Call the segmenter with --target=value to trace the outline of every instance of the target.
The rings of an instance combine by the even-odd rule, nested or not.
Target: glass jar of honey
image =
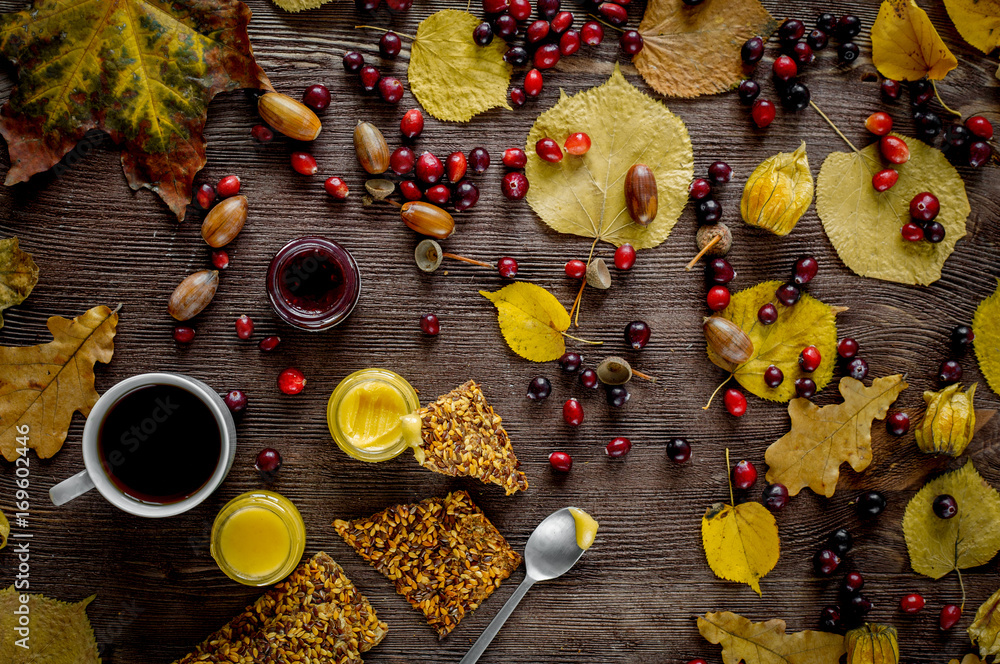
[[[353,458],[368,462],[383,461],[394,458],[419,439],[419,419],[415,413],[420,407],[419,398],[413,387],[400,375],[384,369],[373,368],[357,371],[344,378],[332,393],[328,403],[327,414],[328,426],[332,436],[342,450]]]

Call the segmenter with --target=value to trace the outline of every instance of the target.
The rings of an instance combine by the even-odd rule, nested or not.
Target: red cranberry
[[[526,103],[527,99],[524,89],[518,86],[512,86],[510,90],[510,99],[514,108],[520,108]]]
[[[787,44],[793,44],[803,37],[805,31],[805,27],[802,21],[797,19],[788,19],[778,28],[778,36],[779,40]]]
[[[886,427],[888,432],[895,436],[902,436],[908,432],[910,424],[910,419],[907,413],[903,412],[893,412],[886,420]]]
[[[788,489],[782,484],[781,483],[769,484],[763,491],[763,500],[765,507],[772,511],[778,511],[782,509],[786,506],[789,499],[789,494]]]
[[[816,552],[813,560],[815,572],[822,576],[830,576],[835,572],[841,562],[839,556],[829,549],[824,549]]]
[[[770,325],[776,322],[778,317],[778,312],[776,307],[770,303],[766,303],[759,308],[758,315],[758,320],[765,325]]]
[[[290,158],[292,168],[299,174],[310,176],[315,174],[318,170],[318,166],[316,161],[310,154],[303,152],[293,152]]]
[[[531,23],[527,28],[525,33],[527,44],[535,44],[540,42],[545,39],[548,35],[551,27],[549,22],[544,20],[539,19]]]
[[[573,12],[561,11],[554,16],[551,21],[551,29],[558,34],[561,34],[571,27],[574,19]]]
[[[894,135],[886,135],[881,138],[879,142],[879,147],[883,156],[888,161],[894,164],[901,164],[906,162],[910,159],[910,154],[908,146],[902,138]]]
[[[587,133],[581,132],[576,132],[569,135],[564,142],[565,151],[573,155],[578,156],[585,154],[590,150],[591,144],[591,140]]]
[[[594,21],[590,21],[583,24],[581,32],[583,43],[589,46],[598,46],[603,41],[604,33],[603,27],[598,23]]]
[[[409,201],[418,200],[422,198],[423,194],[416,182],[412,180],[408,180],[400,182],[399,186],[401,194]]]
[[[954,360],[947,360],[941,364],[938,376],[938,380],[944,384],[949,384],[959,382],[962,377],[962,368],[958,361]]]
[[[793,57],[798,64],[801,65],[809,64],[815,61],[816,57],[812,47],[808,42],[798,42],[793,48]]]
[[[831,632],[838,632],[842,629],[841,620],[841,611],[839,606],[835,605],[828,605],[823,608],[821,612],[820,625],[820,630]]]
[[[324,189],[330,196],[337,200],[342,200],[346,199],[349,193],[349,188],[345,181],[341,178],[333,175],[324,182]]]
[[[794,385],[798,397],[808,399],[815,395],[817,387],[814,381],[810,378],[801,377],[795,380]]]
[[[550,454],[549,459],[550,464],[554,470],[562,472],[570,472],[572,465],[572,457],[567,453],[559,451],[555,451]]]
[[[257,142],[264,143],[271,142],[274,137],[273,131],[269,128],[263,125],[255,125],[251,130],[251,135]]]
[[[766,99],[758,99],[752,104],[751,116],[757,127],[762,129],[770,125],[776,117],[776,108],[772,102]]]
[[[276,336],[268,336],[261,340],[258,345],[260,350],[266,352],[274,351],[280,343],[280,337]]]
[[[535,147],[537,155],[545,161],[552,163],[560,162],[563,158],[563,152],[561,147],[552,138],[542,138],[537,141]]]
[[[844,594],[856,594],[862,590],[865,584],[863,576],[857,572],[849,572],[844,578],[842,583],[841,590]]]
[[[598,13],[610,23],[616,27],[620,27],[626,24],[628,20],[628,14],[626,8],[613,2],[602,2],[597,6]]]
[[[209,184],[201,184],[196,191],[195,198],[201,208],[205,210],[210,209],[216,198],[216,192],[213,186]]]
[[[801,290],[796,286],[787,282],[776,290],[776,297],[784,306],[792,306],[801,298]]]
[[[422,132],[424,125],[424,118],[422,112],[418,109],[409,109],[403,116],[401,120],[400,125],[402,135],[408,138],[415,138]]]
[[[904,596],[900,601],[900,609],[904,612],[910,614],[915,614],[922,610],[925,604],[924,598],[920,594],[912,593]]]
[[[771,388],[775,388],[782,384],[784,376],[782,370],[777,366],[772,364],[767,367],[764,372],[763,378],[766,385]]]
[[[498,271],[501,276],[508,279],[512,279],[516,276],[518,269],[518,263],[514,258],[508,257],[502,257],[498,263]]]
[[[507,199],[514,200],[520,200],[524,198],[529,188],[529,183],[524,173],[513,171],[506,174],[502,180],[501,185],[502,192]]]
[[[634,56],[642,50],[644,43],[643,37],[639,31],[634,29],[630,29],[623,32],[620,37],[620,47],[625,54]]]
[[[898,180],[899,176],[897,170],[890,168],[878,171],[872,178],[872,184],[874,189],[879,193],[886,191],[894,186]]]
[[[538,69],[531,69],[526,73],[523,85],[524,90],[526,95],[533,98],[539,95],[543,87],[543,77],[541,73]]]
[[[438,184],[428,188],[424,193],[427,200],[439,206],[443,206],[448,203],[451,198],[451,191],[446,185]]]
[[[706,299],[706,302],[709,308],[714,311],[720,311],[724,309],[729,305],[730,299],[730,292],[725,286],[717,285],[709,289]]]
[[[752,487],[757,480],[757,471],[754,464],[746,460],[741,460],[732,468],[732,480],[734,485],[737,489],[746,490]]]
[[[211,256],[211,261],[214,267],[220,270],[224,270],[228,268],[230,264],[230,258],[227,251],[223,249],[217,249],[212,251]]]
[[[463,180],[455,186],[453,193],[453,205],[456,211],[463,211],[475,206],[479,199],[479,189],[472,183],[467,180]]]
[[[305,105],[316,111],[321,111],[327,108],[331,101],[331,95],[327,87],[321,84],[314,84],[305,89],[302,100]]]
[[[847,364],[847,373],[853,378],[857,380],[864,380],[868,373],[868,364],[863,358],[855,357]]]
[[[253,332],[254,326],[252,319],[245,314],[236,319],[235,328],[238,338],[244,340],[249,339]]]
[[[815,346],[811,345],[806,347],[800,352],[799,361],[799,366],[802,371],[810,373],[816,370],[820,365],[822,357],[819,351]]]
[[[381,79],[381,75],[378,69],[370,65],[363,65],[359,72],[359,78],[362,84],[364,91],[370,93],[376,90]]]
[[[444,174],[444,167],[441,161],[433,154],[426,151],[418,157],[415,166],[415,174],[417,179],[424,184],[431,185],[438,183]]]
[[[969,146],[969,150],[968,165],[974,168],[978,168],[989,162],[993,154],[991,145],[985,141],[974,141]]]
[[[630,345],[633,350],[639,350],[645,347],[650,339],[651,331],[649,325],[642,321],[633,321],[626,325],[624,332],[624,336],[626,344]]]
[[[402,98],[404,93],[404,87],[400,80],[396,77],[386,76],[381,79],[378,84],[379,92],[384,101],[394,104],[399,102]]]
[[[599,384],[599,378],[595,370],[591,368],[585,368],[580,372],[578,380],[582,386],[591,389],[596,389]]]
[[[632,245],[628,243],[624,243],[616,249],[614,256],[614,264],[617,269],[626,271],[631,269],[634,265],[636,258],[636,251]]]
[[[851,359],[855,357],[859,350],[859,344],[854,338],[846,337],[841,339],[837,347],[838,353],[841,358],[847,359]]]
[[[343,57],[343,64],[344,68],[347,73],[358,73],[364,65],[364,58],[359,52],[353,51],[347,51]]]
[[[973,135],[986,141],[993,137],[993,129],[992,125],[988,119],[980,115],[976,115],[966,119],[964,125]]]
[[[565,352],[559,359],[560,366],[563,371],[570,374],[575,373],[579,370],[582,364],[583,360],[582,356],[578,353],[574,352]]]
[[[563,410],[563,418],[566,423],[571,426],[578,426],[583,423],[584,415],[583,408],[579,401],[574,398],[571,398],[564,403]]]
[[[524,168],[527,162],[527,156],[523,149],[517,148],[509,148],[504,151],[502,162],[506,168],[519,169]]]
[[[574,259],[569,261],[565,264],[565,272],[570,278],[577,279],[583,279],[585,276],[587,267],[585,263],[582,261]]]
[[[468,156],[468,164],[474,174],[481,174],[487,170],[491,162],[489,153],[484,147],[476,147],[471,150]]]
[[[569,56],[579,51],[582,41],[581,35],[579,31],[575,29],[570,29],[561,35],[558,43],[561,56]]]
[[[440,331],[440,325],[438,317],[434,314],[422,314],[420,321],[420,326],[422,331],[426,334],[432,336],[438,335]]]
[[[247,396],[240,390],[233,390],[225,394],[224,401],[229,410],[234,414],[242,412],[247,407]]]
[[[727,410],[732,416],[737,417],[744,415],[747,409],[747,401],[745,395],[740,391],[733,388],[728,388],[724,395],[724,404]]]
[[[416,156],[411,148],[406,146],[400,146],[393,151],[390,157],[389,166],[393,173],[400,175],[406,174],[410,172],[414,169],[416,161]]]
[[[709,280],[718,284],[727,284],[735,278],[736,272],[728,261],[720,256],[711,260],[706,266],[706,275]]]
[[[281,468],[283,461],[279,452],[272,448],[265,448],[258,453],[255,462],[255,469],[259,472],[268,476],[272,476]]]
[[[222,198],[227,198],[238,194],[241,186],[241,181],[238,175],[230,175],[222,178],[216,186],[217,195]]]
[[[701,178],[696,178],[689,184],[689,197],[694,200],[700,200],[708,197],[711,193],[711,184],[707,179]]]
[[[508,12],[515,20],[520,21],[526,20],[530,17],[532,10],[530,0],[510,0]]]
[[[782,81],[788,81],[797,75],[797,66],[795,61],[790,57],[786,55],[780,55],[774,62],[772,66],[773,72],[775,77]]]
[[[533,59],[534,66],[538,69],[543,70],[552,68],[559,62],[560,56],[559,45],[550,43],[541,46],[536,50]]]
[[[708,174],[711,181],[715,184],[729,183],[732,175],[732,168],[726,163],[722,161],[715,161],[708,168]]]
[[[687,462],[691,456],[691,448],[689,443],[683,438],[674,438],[667,442],[666,450],[668,457],[673,463],[680,464]]]
[[[609,442],[606,446],[606,456],[613,458],[617,458],[625,456],[631,449],[632,445],[629,439],[624,437],[616,437]]]
[[[961,619],[962,611],[960,606],[953,604],[947,604],[942,609],[939,618],[939,626],[941,630],[946,631],[951,629]]]
[[[901,234],[904,240],[911,242],[918,242],[924,239],[924,230],[918,225],[909,221],[901,227]]]
[[[194,328],[183,326],[174,327],[173,333],[173,337],[176,342],[185,344],[190,343],[194,340],[196,332]]]
[[[939,213],[940,209],[940,203],[937,197],[931,193],[927,192],[922,192],[915,195],[911,200],[909,206],[910,216],[915,220],[919,222],[929,222],[935,219]]]
[[[547,20],[552,20],[560,10],[561,3],[560,0],[536,0],[536,7],[538,14]]]
[[[891,79],[884,79],[879,86],[883,97],[890,101],[898,99],[901,93],[902,87],[898,81]]]
[[[278,377],[278,385],[280,390],[285,394],[292,395],[300,393],[304,388],[307,382],[303,374],[300,370],[293,368],[286,368]]]
[[[380,54],[385,58],[393,59],[401,52],[401,39],[395,32],[389,31],[383,33],[379,41],[379,46]]]
[[[811,256],[806,256],[798,259],[795,264],[793,270],[793,280],[796,285],[804,285],[810,282],[816,275],[818,271],[818,262]]]

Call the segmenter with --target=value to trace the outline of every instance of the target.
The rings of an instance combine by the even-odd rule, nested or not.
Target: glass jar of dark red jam
[[[336,242],[319,236],[304,236],[291,241],[276,253],[269,266],[266,284],[267,292],[273,309],[285,321],[298,328],[315,331],[331,328],[343,322],[352,312],[360,296],[360,271],[351,253]]]

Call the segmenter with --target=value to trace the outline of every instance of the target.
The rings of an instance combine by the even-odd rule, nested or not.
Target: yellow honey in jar
[[[305,541],[305,528],[300,514],[293,504],[281,495],[264,490],[242,494],[225,505],[219,513],[213,526],[210,552],[222,571],[235,580],[253,586],[269,585],[287,576],[299,562],[304,551]]]
[[[415,391],[406,380],[393,372],[381,369],[367,369],[351,373],[339,384],[330,397],[327,412],[328,425],[333,438],[346,453],[359,460],[373,462],[394,458],[414,442],[411,421],[419,406],[419,400]]]

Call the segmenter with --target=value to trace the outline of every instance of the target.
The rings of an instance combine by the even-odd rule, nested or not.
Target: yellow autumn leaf
[[[900,176],[895,186],[882,193],[877,192],[871,185],[872,176],[884,168],[876,142],[857,152],[833,152],[825,159],[816,182],[816,211],[833,246],[847,267],[859,275],[907,284],[929,285],[940,278],[943,264],[953,251],[958,240],[965,236],[970,207],[962,178],[941,152],[914,138],[902,137],[908,144],[911,156],[908,162],[894,166]],[[945,226],[946,236],[940,243],[905,241],[899,229],[910,220],[909,203],[915,194],[926,191],[936,194],[940,202],[940,212],[935,220]]]
[[[793,153],[779,153],[763,161],[752,173],[745,186],[740,205],[741,216],[747,224],[767,229],[779,236],[787,235],[809,208],[813,198],[814,187],[806,153],[805,141]]]
[[[410,50],[408,77],[411,91],[419,103],[435,118],[446,121],[467,122],[477,115],[495,107],[510,108],[506,100],[512,68],[503,58],[507,47],[503,39],[496,37],[488,46],[480,47],[473,41],[472,34],[481,19],[468,12],[451,9],[435,12],[420,23]]]
[[[650,0],[638,29],[643,38],[643,48],[633,59],[635,66],[649,85],[661,94],[678,97],[691,97],[722,92],[734,87],[746,76],[740,56],[742,45],[751,37],[760,35],[766,41],[778,24],[758,0],[730,0],[706,2],[693,6],[678,0]]]
[[[562,92],[559,102],[537,118],[527,137],[526,151],[528,155],[526,174],[530,184],[526,199],[546,225],[557,231],[605,241],[617,245],[629,243],[637,249],[656,247],[668,237],[687,201],[687,189],[693,174],[693,155],[690,137],[682,120],[668,110],[666,106],[642,93],[629,83],[616,64],[612,77],[603,85],[583,91],[571,97]],[[658,213],[646,227],[632,222],[625,205],[624,180],[627,172],[635,163],[643,163],[653,171],[658,191]],[[534,147],[537,140],[548,137],[560,144],[573,132],[586,132],[593,143],[584,156],[567,156],[556,164],[538,158]]]
[[[1000,590],[998,590],[979,607],[971,624],[968,629],[969,636],[973,644],[979,647],[979,656],[983,658],[1000,655]]]
[[[845,638],[840,635],[820,631],[806,630],[787,635],[785,622],[777,618],[755,624],[745,617],[729,612],[710,613],[698,618],[698,630],[708,642],[722,646],[722,659],[725,664],[798,664],[836,664],[845,651]]]
[[[980,369],[988,384],[995,393],[1000,394],[1000,280],[998,280],[998,287],[996,291],[980,303],[974,315],[972,328],[975,335],[973,344]]]
[[[708,563],[713,572],[720,578],[749,585],[757,594],[761,594],[759,580],[774,568],[779,558],[780,542],[776,522],[770,511],[757,502],[748,502],[734,506],[717,502],[707,510],[702,521],[702,541]]]
[[[8,537],[10,532],[10,525],[8,520],[1,510],[0,513],[0,549],[2,549],[6,546]]]
[[[284,10],[292,13],[317,8],[334,0],[271,0],[275,5]]]
[[[960,662],[957,658],[950,660],[949,664],[984,664],[986,663],[973,653],[967,653]]]
[[[784,484],[793,497],[805,486],[826,497],[834,496],[842,462],[848,462],[857,473],[865,470],[872,462],[871,429],[873,419],[884,419],[890,406],[907,385],[901,374],[874,379],[870,387],[850,377],[842,377],[838,388],[845,401],[820,408],[807,399],[797,398],[789,402],[788,410],[791,421],[791,430],[769,446],[764,457],[769,467],[766,477],[768,482]]]
[[[957,457],[963,453],[971,440],[976,429],[976,419],[973,401],[977,382],[963,393],[958,382],[936,392],[925,391],[923,395],[926,405],[924,417],[920,427],[915,430],[915,439],[920,450],[925,453],[939,453]]]
[[[94,595],[75,603],[55,600],[40,594],[30,594],[26,605],[20,601],[24,591],[11,586],[0,591],[0,640],[0,662],[10,664],[101,664],[100,654],[93,630],[86,612],[87,606],[95,599]],[[18,646],[13,636],[17,627],[25,627],[29,637],[27,642],[29,647]],[[23,621],[20,614],[14,612],[21,606],[28,606],[29,610]]]
[[[1000,551],[1000,496],[979,474],[971,462],[967,462],[962,468],[942,475],[928,482],[908,503],[903,517],[903,529],[912,568],[918,573],[937,580],[952,571],[985,565]],[[937,517],[932,508],[933,499],[942,494],[953,496],[958,506],[958,513],[948,520]]]
[[[478,291],[482,295],[493,302],[497,309],[501,332],[511,349],[520,356],[535,362],[544,362],[558,359],[565,351],[565,343],[562,333],[569,328],[570,319],[565,307],[550,293],[542,287],[526,282],[514,282],[494,292]]]
[[[818,392],[831,381],[836,359],[837,334],[834,309],[806,293],[791,308],[777,303],[778,318],[772,325],[763,325],[758,318],[758,311],[765,303],[776,303],[775,291],[783,282],[767,281],[733,295],[728,307],[717,315],[736,323],[751,338],[754,348],[749,361],[735,367],[721,357],[708,344],[707,349],[709,360],[726,371],[732,371],[735,378],[745,389],[764,399],[785,402],[795,396],[794,381],[800,377],[810,377],[816,384]],[[822,358],[820,366],[812,373],[802,372],[798,362],[800,351],[808,345],[816,345]],[[772,389],[764,382],[763,373],[772,363],[782,371],[785,380],[777,387]]]
[[[862,626],[848,631],[845,637],[847,654],[846,664],[899,664],[899,651],[897,631],[893,626],[867,623]]]
[[[871,30],[872,50],[872,60],[877,69],[885,77],[897,80],[913,81],[925,78],[936,80],[943,79],[948,72],[957,67],[957,60],[943,41],[924,10],[919,7],[914,0],[884,0]]]
[[[37,283],[39,271],[30,254],[19,249],[19,241],[17,237],[0,240],[0,329],[4,324],[2,314],[3,310],[21,303],[26,299]]]
[[[990,53],[1000,45],[1000,0],[944,0],[944,4],[950,17],[961,36],[970,44],[984,53]]]

